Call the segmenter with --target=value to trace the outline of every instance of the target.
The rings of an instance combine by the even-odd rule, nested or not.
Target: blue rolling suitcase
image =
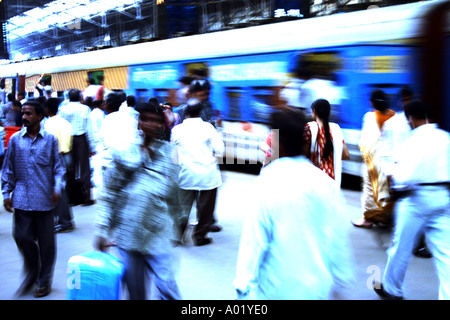
[[[71,257],[68,262],[67,273],[67,300],[117,300],[120,298],[121,284],[122,277],[125,269],[123,264],[119,259],[108,253],[97,251],[90,251],[83,254]]]

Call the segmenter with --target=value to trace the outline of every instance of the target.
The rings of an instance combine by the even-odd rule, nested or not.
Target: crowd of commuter
[[[103,252],[113,245],[117,246],[126,267],[125,280],[130,299],[147,299],[150,286],[147,274],[151,273],[161,299],[182,299],[173,270],[172,247],[184,245],[192,208],[196,204],[196,223],[193,228],[192,239],[195,246],[214,245],[207,233],[223,231],[215,214],[216,197],[222,181],[217,158],[224,155],[224,142],[220,132],[221,120],[209,99],[210,83],[202,73],[180,79],[183,86],[176,92],[176,104],[154,98],[137,102],[136,98],[121,91],[111,91],[91,80],[85,90],[69,89],[63,99],[52,97],[51,86],[44,83],[37,84],[40,96],[33,99],[8,94],[2,100],[3,127],[16,127],[18,132],[12,135],[5,151],[1,175],[4,206],[7,211],[14,212],[14,239],[24,259],[25,278],[17,293],[22,294],[37,286],[34,295],[42,298],[50,293],[56,256],[55,233],[74,231],[76,226],[71,206],[99,204],[95,223],[94,248]],[[267,158],[253,188],[250,192],[239,252],[234,283],[238,299],[330,299],[341,286],[351,286],[355,272],[345,221],[345,207],[340,191],[343,161],[351,158],[341,128],[330,120],[331,104],[319,95],[308,107],[311,117],[306,117],[301,108],[289,105],[272,113],[270,120],[271,132],[261,147]],[[374,109],[364,116],[360,144],[363,161],[362,219],[351,221],[355,227],[369,228],[380,224],[394,226],[393,246],[388,250],[388,264],[381,282],[374,283],[374,289],[382,298],[403,299],[402,284],[410,257],[416,253],[435,257],[440,284],[439,299],[450,299],[450,205],[449,200],[450,164],[450,135],[429,122],[428,108],[422,101],[410,99],[405,102],[403,112],[395,112],[389,107],[384,91],[376,90],[368,97]]]

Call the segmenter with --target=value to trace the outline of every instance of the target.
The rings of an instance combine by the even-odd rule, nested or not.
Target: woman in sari
[[[389,195],[389,183],[387,177],[383,171],[382,165],[383,149],[383,145],[380,141],[381,132],[384,124],[390,118],[395,115],[395,112],[389,108],[385,94],[382,90],[377,89],[372,92],[370,99],[370,103],[375,110],[368,112],[364,115],[359,146],[363,159],[363,179],[362,202],[363,218],[351,221],[354,225],[358,227],[368,228],[372,227],[374,223],[390,224],[393,204],[390,200]]]
[[[341,129],[338,124],[329,122],[330,111],[331,107],[329,102],[324,99],[318,99],[312,103],[311,108],[314,121],[308,122],[305,128],[304,137],[307,149],[306,153],[311,162],[317,167],[329,175],[337,184],[340,188],[341,182],[342,160],[349,159],[349,152],[346,146]]]

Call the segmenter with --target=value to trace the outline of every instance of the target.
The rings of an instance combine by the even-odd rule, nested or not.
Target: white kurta
[[[99,134],[99,141],[97,151],[100,157],[102,167],[108,167],[114,157],[118,157],[131,166],[139,162],[140,158],[137,149],[139,149],[142,142],[142,138],[139,134],[138,129],[138,122],[130,115],[126,113],[121,113],[117,111],[109,114],[104,119]]]
[[[398,151],[403,143],[409,136],[411,132],[411,129],[404,113],[404,112],[397,113],[385,122],[382,129],[380,139],[380,147],[379,155],[382,159],[384,172],[388,175],[392,175],[394,172],[395,163],[397,163],[396,155],[398,155]]]
[[[242,212],[247,215],[243,230],[239,252],[236,275],[234,285],[238,293],[242,293],[250,299],[328,299],[334,284],[343,285],[350,283],[353,275],[352,270],[351,247],[348,240],[346,219],[342,217],[342,199],[334,181],[326,174],[317,168],[304,157],[278,159],[269,164],[261,173],[255,183],[254,193],[248,202],[248,208]]]
[[[450,182],[450,135],[445,131],[437,128],[437,124],[427,124],[414,129],[398,151],[396,156],[398,163],[393,174],[394,180],[397,184],[404,185],[412,185],[422,183]]]
[[[200,118],[186,118],[183,122],[172,129],[171,140],[175,147],[178,157],[178,162],[180,166],[179,183],[180,188],[187,190],[211,190],[220,186],[222,182],[221,176],[216,157],[222,156],[224,149],[224,144],[220,133],[216,130],[212,124],[204,121]]]

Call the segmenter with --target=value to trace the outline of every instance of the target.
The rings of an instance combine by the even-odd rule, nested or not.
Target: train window
[[[370,88],[370,92],[368,93],[369,95],[371,91],[376,89],[380,89],[384,91],[386,95],[388,102],[389,107],[395,111],[397,112],[399,111],[403,111],[403,109],[400,92],[403,87],[408,86],[405,84],[374,84],[369,87]]]
[[[244,102],[244,94],[245,92],[243,88],[237,87],[227,87],[226,89],[225,87],[226,97],[226,104],[228,108],[227,112],[225,113],[227,118],[231,120],[240,120],[242,116],[242,109]]]
[[[332,51],[320,51],[318,52],[308,52],[300,54],[297,58],[295,67],[295,71],[300,72],[307,72],[310,76],[324,79],[335,80],[335,73],[341,69],[341,65],[342,63],[338,52]]]
[[[196,78],[200,77],[201,78],[208,78],[209,74],[209,68],[207,63],[205,62],[196,62],[194,63],[188,63],[184,64],[185,72],[185,74]]]
[[[148,89],[136,89],[136,101],[138,104],[145,103],[147,102],[150,97],[150,95],[148,91]]]
[[[273,87],[251,87],[251,93],[249,103],[251,110],[250,116],[252,121],[261,122],[268,122],[270,119],[270,115],[274,109],[279,104],[277,99],[278,95],[277,88]]]
[[[170,100],[170,95],[169,90],[165,89],[155,89],[154,92],[154,97],[157,98],[159,103],[163,103]]]
[[[104,75],[104,71],[102,70],[96,70],[98,71],[94,71],[88,72],[88,78],[90,79],[94,79],[96,85],[100,85],[103,80]]]

